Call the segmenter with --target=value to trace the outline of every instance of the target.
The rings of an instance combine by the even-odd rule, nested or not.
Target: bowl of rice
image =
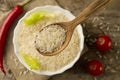
[[[84,45],[84,38],[83,31],[81,25],[78,25],[74,31],[71,39],[69,44],[68,45],[63,51],[56,55],[52,56],[44,56],[40,54],[39,49],[45,51],[44,49],[46,49],[49,51],[50,51],[57,46],[60,46],[65,38],[64,34],[65,35],[63,30],[59,28],[49,28],[47,33],[40,33],[40,29],[41,30],[46,26],[53,23],[73,20],[76,17],[69,11],[64,9],[58,6],[52,6],[49,5],[45,6],[37,7],[27,12],[19,21],[14,31],[13,42],[15,54],[21,63],[29,70],[38,74],[45,75],[49,75],[49,76],[62,73],[63,72],[72,67],[77,61],[79,59],[83,49]],[[52,34],[52,36],[50,35],[48,34]],[[41,44],[42,46],[42,47],[40,46]],[[41,40],[42,42],[39,41]]]

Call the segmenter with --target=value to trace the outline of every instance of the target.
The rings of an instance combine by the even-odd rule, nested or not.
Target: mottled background
[[[74,67],[68,70],[61,74],[50,77],[50,79],[49,80],[90,80],[120,80],[120,37],[120,4],[119,6],[120,0],[112,0],[110,4],[104,9],[102,10],[98,13],[94,15],[87,20],[82,23],[85,37],[86,37],[86,41],[90,41],[88,43],[84,43],[87,45],[88,49],[81,57],[78,62],[74,65]],[[41,78],[48,79],[48,77],[44,76],[40,76],[28,71],[24,66],[20,64],[18,60],[14,54],[12,40],[13,34],[13,30],[16,24],[19,19],[17,19],[13,26],[12,26],[8,36],[7,41],[4,59],[4,65],[8,75],[7,76],[12,79],[9,80],[44,80]],[[93,0],[33,0],[32,2],[25,6],[25,11],[27,11],[33,9],[34,7],[46,5],[58,5],[62,7],[63,8],[67,9],[73,13],[76,16]],[[105,53],[102,53],[96,50],[96,48],[92,45],[90,44],[95,41],[95,37],[103,34],[105,34],[110,36],[113,42],[113,44],[112,48],[109,52]],[[103,74],[99,76],[95,77],[91,76],[85,71],[84,64],[88,61],[93,59],[96,59],[101,61],[104,65],[104,67],[105,69]],[[8,12],[17,4],[23,4],[28,0],[0,0],[0,22],[1,22]],[[4,80],[3,77],[2,73],[0,76],[0,80]],[[24,14],[23,15],[19,17],[21,18]]]

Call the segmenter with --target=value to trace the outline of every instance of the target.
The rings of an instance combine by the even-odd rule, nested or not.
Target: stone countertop
[[[85,52],[84,55],[82,55],[78,62],[75,65],[75,66],[62,74],[57,75],[50,78],[52,79],[49,80],[62,80],[66,79],[71,80],[119,80],[120,76],[120,34],[120,6],[119,4],[120,0],[112,0],[111,2],[106,8],[95,15],[89,18],[89,19],[82,23],[84,31],[84,34],[86,38],[86,40],[88,40],[92,42],[94,42],[94,37],[100,35],[105,34],[110,36],[113,42],[112,47],[112,48],[109,52],[105,53],[102,53],[97,50],[96,49],[93,45],[93,43],[91,46],[91,42],[85,44],[88,45],[88,51]],[[69,10],[75,15],[79,14],[79,12],[89,4],[89,3],[94,0],[65,0],[67,1],[61,0],[56,0],[59,4],[62,7]],[[100,60],[104,65],[104,67],[105,69],[103,74],[99,76],[95,77],[92,76],[88,74],[85,70],[84,66],[83,66],[86,62],[90,60],[94,60],[95,59]]]
[[[92,44],[90,43],[84,43],[89,46],[88,47],[88,51],[87,51],[83,54],[79,60],[74,66],[74,67],[68,70],[61,74],[50,77],[51,78],[48,80],[67,80],[65,79],[74,80],[119,80],[120,70],[120,34],[119,36],[120,32],[120,4],[119,6],[120,0],[112,0],[111,2],[106,8],[95,15],[89,18],[89,19],[82,23],[85,37],[86,37],[86,41],[87,40],[94,41],[94,36],[105,34],[110,36],[113,42],[113,44],[112,48],[109,52],[105,53],[102,53],[97,50],[96,49],[95,47],[91,45],[90,46],[87,44]],[[4,65],[8,73],[8,76],[11,77],[12,80],[27,80],[25,79],[32,80],[39,80],[48,79],[49,77],[47,76],[40,76],[32,73],[27,70],[21,65],[13,53],[14,53],[13,48],[12,40],[13,34],[13,30],[15,26],[17,21],[16,21],[10,31],[8,37],[7,41],[5,54],[4,61]],[[67,9],[73,13],[76,16],[93,0],[33,0],[32,2],[25,6],[25,10],[27,11],[34,8],[34,7],[46,5],[58,5],[62,7],[63,8]],[[104,67],[105,69],[103,74],[99,76],[95,77],[92,76],[85,72],[85,68],[83,68],[84,63],[87,63],[85,62],[93,59],[96,59],[101,61],[104,65]],[[0,3],[0,14],[3,16],[0,16],[0,21],[2,21],[2,20],[13,6],[17,4],[21,4],[25,3],[26,0],[22,1],[23,0],[1,0]],[[0,76],[0,80],[3,80],[2,77],[3,76]],[[30,77],[28,79],[28,76],[32,76]],[[13,67],[16,66],[18,67]],[[89,37],[90,35],[91,37]],[[92,40],[91,39],[92,37]]]

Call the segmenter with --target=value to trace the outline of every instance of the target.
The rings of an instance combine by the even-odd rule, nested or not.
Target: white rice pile
[[[36,48],[40,50],[39,51],[44,53],[47,52],[51,52],[56,50],[61,47],[64,41],[65,41],[66,33],[65,35],[66,31],[59,25],[50,25],[46,27],[41,31],[40,30],[39,34],[37,34],[35,44],[36,44]]]

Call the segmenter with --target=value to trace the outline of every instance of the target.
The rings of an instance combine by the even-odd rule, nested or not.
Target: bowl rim
[[[73,67],[73,66],[78,60],[79,59],[83,49],[84,45],[84,39],[83,30],[81,25],[79,25],[76,27],[77,29],[78,34],[80,38],[79,49],[80,49],[77,55],[74,60],[60,69],[56,71],[53,72],[49,71],[39,72],[34,70],[30,70],[30,69],[27,65],[22,59],[20,56],[19,52],[17,51],[19,51],[16,39],[17,39],[17,33],[19,29],[19,27],[17,27],[24,18],[30,13],[36,10],[41,9],[57,10],[61,11],[63,14],[71,20],[75,18],[75,16],[69,11],[58,6],[47,5],[45,6],[40,6],[33,9],[27,12],[18,22],[14,30],[13,39],[14,52],[17,57],[22,64],[29,70],[34,72],[38,74],[52,76],[53,75],[62,73],[68,69],[72,67]]]

